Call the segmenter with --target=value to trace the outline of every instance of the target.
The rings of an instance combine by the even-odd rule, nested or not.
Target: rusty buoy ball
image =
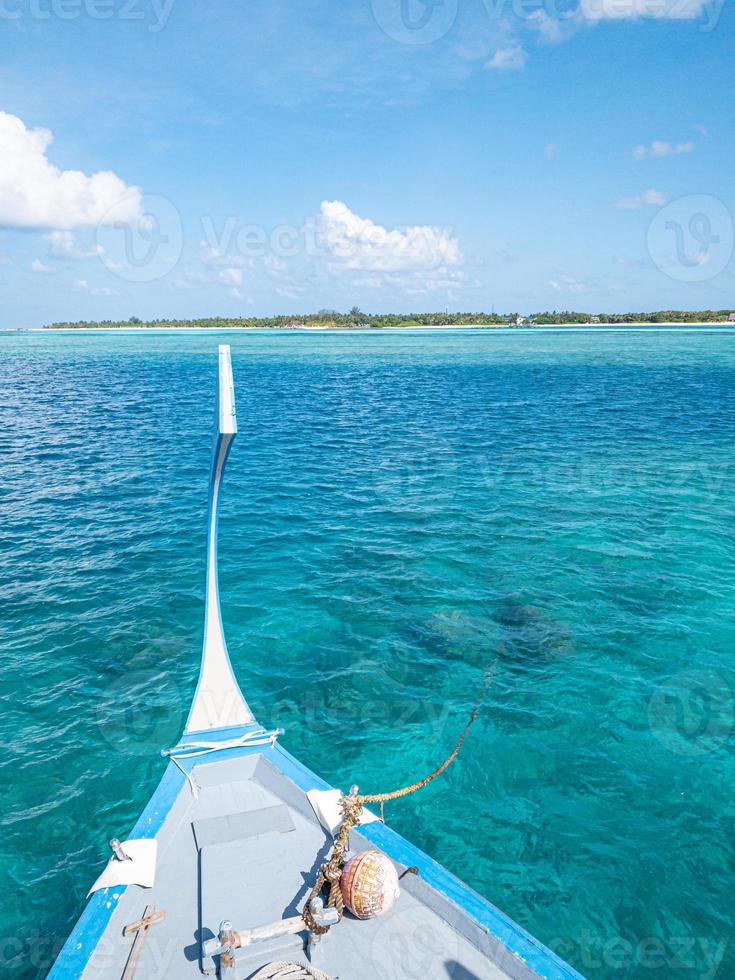
[[[388,911],[400,894],[398,875],[392,862],[386,855],[377,850],[367,850],[352,857],[344,866],[340,883],[342,895],[346,906],[352,914],[361,919],[371,919]]]

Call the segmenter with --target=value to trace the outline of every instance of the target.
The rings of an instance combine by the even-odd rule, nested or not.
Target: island
[[[540,327],[557,325],[578,326],[590,325],[597,326],[620,325],[735,324],[735,310],[678,311],[674,310],[633,313],[595,313],[571,311],[549,311],[525,315],[517,313],[502,314],[479,312],[447,313],[369,314],[354,306],[349,312],[343,313],[333,310],[321,310],[315,313],[264,317],[210,317],[190,320],[162,319],[144,321],[134,316],[124,321],[115,320],[64,322],[49,323],[43,329],[269,329],[294,330],[475,327],[479,328]]]

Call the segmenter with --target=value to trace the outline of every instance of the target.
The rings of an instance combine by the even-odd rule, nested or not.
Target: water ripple
[[[241,426],[223,498],[221,574],[230,652],[258,720],[287,727],[286,746],[330,781],[390,790],[435,767],[462,728],[485,670],[495,671],[485,707],[458,762],[434,785],[387,810],[388,820],[593,978],[648,975],[651,943],[660,951],[657,976],[712,976],[713,958],[730,936],[730,901],[735,868],[732,638],[735,550],[732,442],[735,429],[735,350],[730,333],[418,333],[343,335],[230,334]],[[2,976],[40,977],[75,919],[112,836],[126,834],[161,776],[160,748],[176,741],[196,682],[202,625],[202,579],[210,424],[217,335],[135,334],[0,334],[0,595],[3,875],[2,935],[19,938],[3,947]],[[728,944],[718,975],[735,975],[735,944]],[[48,941],[32,960],[30,922]]]

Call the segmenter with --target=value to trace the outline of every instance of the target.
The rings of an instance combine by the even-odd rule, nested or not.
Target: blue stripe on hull
[[[371,823],[360,828],[360,833],[400,864],[418,867],[423,880],[474,920],[529,968],[546,980],[585,980],[581,975],[502,912],[414,845],[381,823]],[[47,980],[74,980],[82,975],[106,930],[119,901],[126,890],[125,886],[98,892],[93,895],[64,946]],[[221,762],[241,756],[260,754],[302,790],[333,788],[280,746],[281,745],[222,750],[214,756],[180,761],[185,770],[190,772],[197,763]],[[157,835],[186,782],[184,775],[170,762],[156,790],[128,838],[151,838]],[[243,733],[243,728],[207,732],[208,739],[222,741]]]
[[[441,865],[386,825],[375,822],[360,827],[360,833],[373,843],[399,864],[418,867],[423,881],[449,900],[484,928],[528,967],[546,980],[585,980],[580,974],[520,926]],[[277,745],[272,754],[280,755],[280,760],[272,759],[275,765],[303,790],[332,788],[281,747]]]

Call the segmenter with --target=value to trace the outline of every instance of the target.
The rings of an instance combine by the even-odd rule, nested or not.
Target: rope
[[[401,789],[388,793],[359,796],[362,803],[381,803],[381,814],[384,803],[413,794],[427,785],[444,772],[458,756],[469,730],[476,719],[480,703],[491,680],[487,679],[483,685],[481,697],[473,707],[470,717],[451,754],[445,759],[443,763],[430,774],[421,780]]]
[[[444,772],[458,756],[467,735],[477,716],[478,711],[493,675],[492,669],[486,673],[480,694],[471,712],[470,717],[453,750],[440,766],[424,778],[408,786],[388,793],[364,795],[359,794],[357,786],[353,787],[348,796],[342,796],[341,804],[343,819],[330,859],[321,866],[314,886],[306,902],[303,917],[309,930],[318,935],[324,935],[331,927],[317,925],[310,908],[312,902],[321,892],[325,885],[329,885],[328,907],[337,908],[339,922],[344,915],[344,903],[340,885],[340,881],[349,845],[349,832],[359,824],[363,807],[367,803],[380,803],[382,820],[385,802],[408,796],[423,788]]]
[[[332,980],[329,976],[313,967],[298,963],[288,962],[276,962],[265,967],[251,977],[251,980],[312,980]]]
[[[246,732],[240,737],[224,741],[194,741],[180,744],[170,749],[162,750],[161,755],[169,758],[184,775],[190,786],[194,799],[199,799],[199,788],[194,780],[191,770],[186,770],[179,761],[202,756],[211,753],[236,748],[259,746],[267,744],[274,745],[279,735],[283,734],[283,729],[276,729],[269,731],[262,729]]]

